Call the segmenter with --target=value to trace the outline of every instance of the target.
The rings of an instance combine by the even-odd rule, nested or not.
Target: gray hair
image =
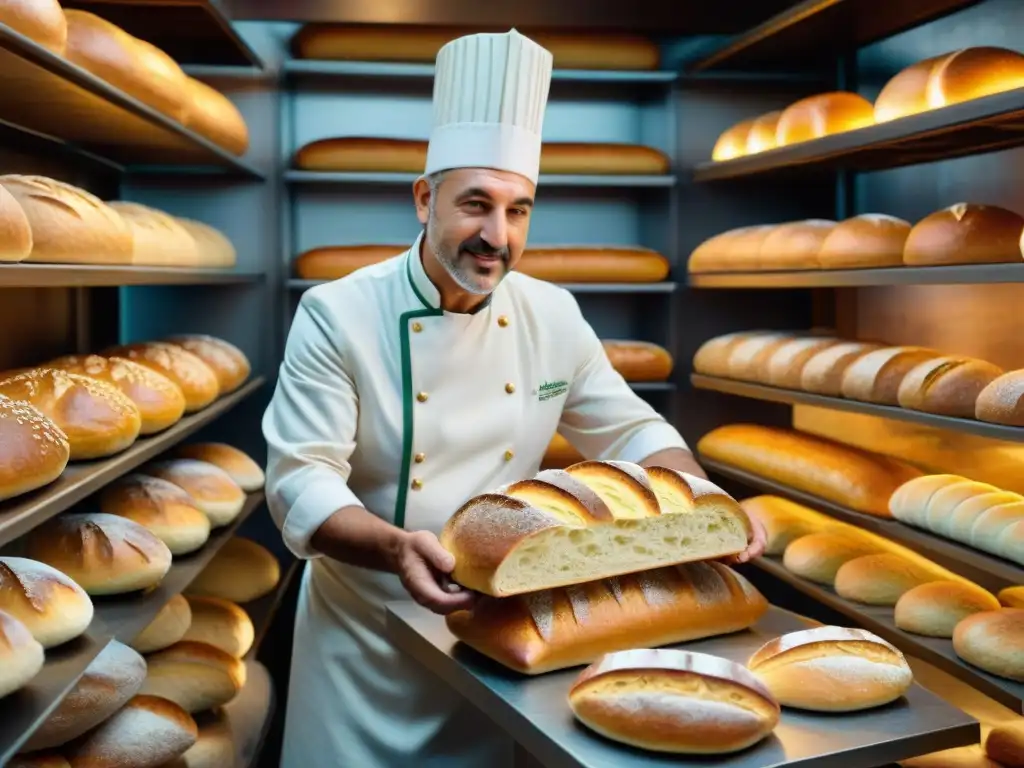
[[[447,174],[447,171],[443,170],[430,174],[425,177],[430,195],[428,206],[430,217],[433,218],[435,214],[435,210],[437,195],[437,191]]]

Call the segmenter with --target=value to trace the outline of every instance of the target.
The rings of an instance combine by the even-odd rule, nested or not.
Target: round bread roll
[[[874,103],[874,113],[876,124],[924,112],[932,108],[928,101],[928,86],[935,66],[949,55],[946,54],[917,62],[905,68],[890,79],[881,90]]]
[[[960,582],[947,580],[924,583],[905,592],[896,602],[894,616],[895,623],[898,628],[915,634],[932,637],[952,638],[955,627],[961,620],[975,613],[999,609],[999,602],[994,596],[982,589]]]
[[[779,119],[776,134],[777,145],[781,147],[865,127],[874,124],[874,108],[871,102],[852,92],[836,91],[811,96],[800,100],[785,109]]]
[[[188,712],[193,713],[221,706],[231,701],[245,685],[246,672],[244,663],[218,648],[203,643],[183,641],[147,657],[148,673],[142,688],[142,694],[162,697],[174,702]]]
[[[793,270],[816,269],[820,266],[818,255],[824,242],[836,226],[836,221],[821,219],[809,219],[780,225],[763,239],[758,255],[757,264],[761,270]]]
[[[71,768],[70,765],[64,757],[56,753],[43,753],[24,754],[14,756],[11,760],[6,763],[4,768]]]
[[[845,532],[814,533],[798,538],[786,547],[783,558],[783,564],[786,569],[798,576],[823,585],[832,586],[839,570],[846,562],[862,556],[884,552],[882,545],[865,537],[853,537],[850,532]]]
[[[931,569],[893,553],[884,552],[857,557],[844,563],[836,573],[834,585],[837,594],[845,599],[869,605],[879,605],[894,606],[902,595],[912,588],[943,578],[943,572],[937,568]]]
[[[210,520],[188,493],[177,485],[159,478],[133,473],[119,479],[105,488],[99,497],[99,508],[101,512],[126,518],[144,526],[166,544],[172,555],[183,555],[196,551],[208,541],[211,528]]]
[[[0,699],[20,689],[31,681],[43,667],[45,653],[42,644],[37,641],[27,627],[20,620],[0,609]]]
[[[146,589],[159,584],[170,568],[172,557],[170,550],[158,537],[142,525],[122,517],[101,513],[75,513],[61,515],[40,525],[25,537],[27,555],[69,574],[89,595],[114,595]]]
[[[121,452],[131,446],[139,436],[141,428],[141,414],[133,402],[112,385],[83,376],[54,369],[40,368],[0,381],[0,393],[12,399],[29,403],[53,421],[67,437],[72,461],[104,458]]]
[[[228,474],[238,486],[248,493],[262,489],[265,483],[265,476],[261,467],[244,452],[228,444],[208,442],[182,445],[174,451],[174,457],[196,460],[215,465]]]
[[[236,746],[230,720],[223,710],[216,710],[210,718],[204,718],[198,721],[199,729],[197,741],[190,749],[174,761],[162,768],[224,768],[235,765],[236,757]]]
[[[32,735],[23,748],[26,753],[59,747],[81,736],[109,718],[139,692],[147,673],[147,664],[140,654],[116,640],[112,640],[88,666],[82,676],[47,719]]]
[[[734,159],[747,154],[748,138],[754,119],[748,119],[735,124],[722,133],[717,140],[712,150],[712,161],[716,162]]]
[[[185,753],[198,739],[198,728],[193,718],[178,705],[166,699],[147,695],[136,695],[121,709],[82,739],[65,748],[64,753],[73,768],[157,768]]]
[[[931,108],[943,107],[997,93],[1024,87],[1024,55],[1009,49],[992,46],[982,46],[962,49],[942,57],[934,66],[927,86],[927,101]]]
[[[904,768],[1009,768],[1009,766],[1000,766],[988,759],[979,745],[968,746],[950,749],[900,761],[898,764]]]
[[[236,106],[222,93],[201,81],[186,75],[186,96],[184,125],[235,155],[244,155],[249,145],[249,134],[247,124]]]
[[[147,342],[115,347],[105,350],[103,354],[107,357],[124,357],[134,361],[163,375],[176,384],[182,392],[185,399],[185,413],[191,413],[201,410],[216,400],[220,392],[218,378],[214,371],[202,360],[178,345],[156,342]]]
[[[0,556],[0,609],[22,622],[44,648],[53,648],[80,636],[86,631],[94,615],[93,602],[84,589],[71,578],[60,571],[44,563],[22,557]]]
[[[822,626],[786,634],[763,645],[749,660],[747,666],[763,683],[781,705],[798,709],[829,712],[850,712],[885,705],[905,694],[913,682],[913,673],[902,653],[895,647],[866,630],[829,626]]]
[[[168,378],[151,369],[127,359],[114,357],[108,358],[97,355],[65,356],[47,363],[46,367],[86,376],[114,386],[132,401],[139,410],[141,419],[140,435],[150,435],[163,431],[178,422],[184,414],[185,398],[179,387]]]
[[[204,643],[215,647],[239,659],[245,656],[251,648],[255,638],[255,629],[249,616],[241,607],[229,601],[212,597],[189,596],[188,600],[191,613],[191,622],[183,640]]]
[[[828,233],[817,254],[818,265],[825,269],[842,269],[896,267],[903,265],[903,255],[905,244],[911,230],[911,224],[905,220],[885,214],[866,213],[841,221]]]
[[[769,495],[763,495],[742,500],[740,505],[749,517],[756,518],[764,528],[766,535],[766,544],[764,554],[771,556],[782,556],[789,544],[799,538],[816,532],[830,522],[824,515],[783,498]]]
[[[1013,721],[999,723],[993,727],[986,738],[984,747],[987,757],[1006,768],[1024,768],[1024,720],[1018,719]]]
[[[953,647],[958,656],[965,661],[991,674],[1024,683],[1024,609],[1004,608],[999,610],[977,613],[967,617],[957,625],[953,634]]]
[[[228,540],[214,556],[210,562],[185,590],[187,596],[197,596],[218,597],[235,603],[244,604],[269,594],[275,589],[280,580],[280,564],[271,552],[252,540],[236,536]]]
[[[245,383],[251,372],[251,366],[248,359],[240,349],[226,341],[212,336],[195,334],[171,337],[168,342],[179,346],[202,360],[213,370],[218,380],[219,392],[222,395],[235,391]]]
[[[778,724],[780,713],[778,704],[755,676],[738,664],[714,656],[671,649],[655,650],[639,649],[606,654],[585,669],[574,682],[568,695],[569,706],[578,720],[592,730],[610,739],[651,751],[688,754],[723,754],[742,750],[764,739]]]
[[[776,134],[778,122],[782,114],[782,110],[777,110],[761,115],[753,120],[747,135],[746,154],[754,154],[776,148],[777,144]]]
[[[67,437],[53,421],[32,405],[0,395],[0,502],[42,488],[60,477],[70,460],[70,445]]]
[[[1020,241],[1024,227],[1024,218],[1015,212],[998,206],[969,203],[958,203],[924,217],[911,229],[905,244],[903,259],[907,266],[923,266],[992,263],[1015,263],[1021,261]]]
[[[146,654],[161,650],[177,643],[183,639],[191,623],[191,610],[188,600],[181,594],[174,596],[168,601],[149,625],[133,639],[130,645],[140,653]]]
[[[143,474],[162,479],[175,485],[187,492],[197,506],[209,519],[211,526],[215,528],[227,525],[235,519],[243,508],[247,494],[233,481],[228,473],[213,464],[191,459],[170,459],[151,463],[139,470]]]
[[[1020,608],[1024,608],[1024,586],[1006,587],[1000,591],[997,596],[1000,603],[1005,607]]]

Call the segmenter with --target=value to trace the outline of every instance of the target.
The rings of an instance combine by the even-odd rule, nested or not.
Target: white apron
[[[396,576],[354,567],[318,555],[308,539],[336,509],[355,504],[404,529],[439,532],[447,519],[467,498],[535,473],[557,428],[587,457],[638,461],[661,449],[686,446],[681,437],[613,371],[599,342],[568,291],[515,273],[505,279],[480,311],[472,315],[441,312],[438,295],[419,258],[421,237],[406,253],[305,293],[294,320],[276,390],[262,424],[268,444],[267,492],[270,509],[290,550],[306,560],[296,624],[282,768],[393,768],[439,766],[446,768],[505,768],[512,760],[511,741],[431,673],[393,647],[385,634],[385,603],[409,598]]]

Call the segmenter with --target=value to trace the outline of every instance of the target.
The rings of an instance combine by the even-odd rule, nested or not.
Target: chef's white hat
[[[436,61],[433,101],[433,122],[426,162],[426,174],[457,168],[482,167],[517,173],[536,183],[539,174],[542,127],[550,85],[553,58],[551,52],[514,30],[503,34],[472,34],[449,42],[439,51]]]

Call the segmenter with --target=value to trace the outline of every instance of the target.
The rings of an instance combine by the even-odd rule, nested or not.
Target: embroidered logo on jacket
[[[568,382],[561,380],[556,381],[548,381],[540,384],[537,393],[539,401],[545,401],[563,395],[567,392],[569,387]]]

